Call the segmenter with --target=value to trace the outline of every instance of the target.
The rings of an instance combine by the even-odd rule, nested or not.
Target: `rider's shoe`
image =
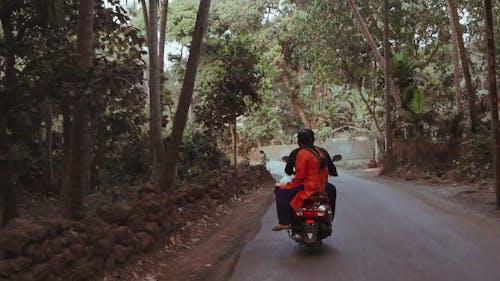
[[[279,224],[275,226],[272,229],[272,231],[278,231],[290,229],[290,225],[283,225]]]

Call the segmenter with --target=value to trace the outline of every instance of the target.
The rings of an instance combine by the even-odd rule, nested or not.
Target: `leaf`
[[[425,98],[424,92],[422,88],[416,88],[414,91],[413,99],[410,106],[411,106],[412,111],[416,114],[421,114],[424,112],[424,108]]]

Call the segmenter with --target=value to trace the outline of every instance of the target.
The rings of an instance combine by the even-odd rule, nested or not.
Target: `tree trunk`
[[[1,114],[0,117],[0,192],[2,203],[2,227],[7,225],[11,220],[17,217],[17,208],[16,189],[15,187],[17,178],[17,174],[14,165],[14,161],[16,161],[16,149],[9,141],[6,133],[7,131],[7,114]]]
[[[71,137],[68,172],[69,173],[68,184],[63,187],[66,191],[67,196],[62,198],[63,200],[62,204],[63,216],[70,219],[80,219],[84,216],[83,201],[84,191],[90,188],[91,151],[90,142],[90,105],[89,98],[82,93],[77,99],[72,109],[73,113],[73,117],[71,129]],[[78,61],[77,68],[81,77],[85,78],[93,63],[93,38],[94,12],[95,4],[94,0],[81,0],[79,4],[77,27],[76,51],[80,57]]]
[[[354,13],[356,24],[362,33],[364,34],[371,51],[380,68],[381,68],[384,73],[386,69],[384,61],[382,57],[378,51],[377,46],[372,35],[366,26],[366,24],[363,19],[356,4],[355,4],[354,0],[348,0],[352,11]],[[398,89],[396,86],[392,77],[389,77],[389,84],[391,88],[391,95],[395,102],[397,108],[401,107],[402,102],[400,94]]]
[[[146,1],[147,0],[141,0],[141,8],[145,25],[144,25],[146,36],[147,42],[149,47],[150,39],[150,26],[149,28],[150,23],[149,19],[147,6]]]
[[[198,65],[201,54],[202,43],[205,31],[207,27],[208,16],[211,0],[201,0],[197,16],[194,33],[182,88],[178,104],[173,123],[172,133],[168,143],[163,167],[161,172],[160,183],[161,190],[170,191],[174,189],[175,177],[175,169],[179,156],[179,149],[182,141],[184,130],[186,126],[187,116],[192,100]]]
[[[152,150],[151,160],[152,172],[151,179],[156,186],[158,183],[164,152],[164,148],[162,138],[162,122],[161,109],[160,76],[158,47],[158,2],[155,0],[149,2],[149,18],[150,22],[149,27],[150,32],[149,53],[150,104],[150,143]]]
[[[230,132],[233,149],[233,159],[234,167],[238,166],[237,165],[237,147],[238,139],[236,125],[236,120],[233,120],[233,122],[230,122],[229,125]]]
[[[462,32],[459,20],[458,8],[456,0],[447,0],[447,6],[450,14],[451,22],[452,22],[451,27],[456,36],[454,44],[456,43],[455,47],[458,49],[461,61],[462,71],[464,77],[468,100],[468,104],[470,117],[471,127],[471,131],[474,131],[477,125],[476,99],[473,88],[472,83],[468,57],[465,49]]]
[[[311,92],[312,96],[311,115],[310,128],[312,129],[316,129],[318,124],[317,123],[317,109],[318,97],[318,93],[319,89],[314,86],[313,85],[312,94]]]
[[[47,165],[48,177],[50,183],[52,184],[55,180],[55,178],[53,166],[53,153],[52,149],[53,145],[52,122],[52,116],[53,114],[52,105],[50,101],[45,104],[44,115],[45,130],[46,148]]]
[[[487,46],[488,74],[490,100],[491,106],[491,123],[492,131],[493,151],[495,180],[497,209],[500,209],[500,149],[499,126],[498,102],[496,76],[496,64],[494,34],[492,7],[491,0],[485,0],[485,23]]]
[[[454,76],[455,97],[456,105],[456,109],[457,113],[459,113],[463,111],[462,104],[462,96],[460,84],[461,84],[460,63],[460,58],[458,49],[454,42],[453,47],[453,54]]]
[[[391,51],[389,39],[390,33],[390,9],[389,0],[384,0],[384,45],[385,71],[384,69],[385,79],[385,136],[386,142],[384,160],[383,168],[381,172],[384,174],[390,173],[393,169],[394,165],[393,161],[392,142],[392,116],[391,93],[390,81],[391,79]]]
[[[2,226],[7,225],[9,221],[17,217],[17,209],[16,188],[17,174],[14,166],[16,147],[9,139],[7,133],[8,129],[7,124],[11,107],[15,99],[15,91],[17,84],[16,71],[15,67],[16,59],[14,51],[15,39],[13,33],[11,18],[12,8],[4,7],[0,14],[0,20],[2,25],[4,38],[4,44],[7,51],[4,64],[5,70],[4,78],[5,86],[5,92],[0,95],[0,193],[3,199],[2,222]]]
[[[304,108],[297,98],[298,92],[300,92],[300,89],[295,89],[292,83],[290,78],[290,74],[288,70],[288,61],[291,55],[287,41],[282,44],[283,59],[280,64],[281,70],[282,81],[283,81],[285,91],[291,102],[293,107],[298,115],[299,119],[306,128],[311,128],[311,123],[307,119]],[[298,68],[297,75],[299,80],[303,77],[304,73],[304,65],[300,64]]]
[[[160,27],[159,34],[160,32],[159,47],[159,68],[161,73],[165,72],[164,71],[165,50],[166,34],[166,27],[168,12],[168,0],[162,0],[162,6],[160,20]]]

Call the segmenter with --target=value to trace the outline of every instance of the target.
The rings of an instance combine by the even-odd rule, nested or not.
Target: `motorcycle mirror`
[[[342,160],[342,156],[340,155],[335,155],[332,157],[332,161],[334,162],[338,162]]]

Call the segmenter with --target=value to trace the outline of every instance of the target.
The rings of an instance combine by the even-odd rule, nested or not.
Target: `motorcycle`
[[[321,244],[323,239],[331,236],[332,232],[333,213],[326,192],[316,192],[309,198],[305,200],[302,207],[298,210],[294,211],[291,228],[288,232],[289,237],[301,245],[312,246],[310,245]],[[336,155],[332,157],[333,162],[337,162],[342,160],[342,155]],[[282,183],[290,180],[290,176],[285,176],[279,181]]]

